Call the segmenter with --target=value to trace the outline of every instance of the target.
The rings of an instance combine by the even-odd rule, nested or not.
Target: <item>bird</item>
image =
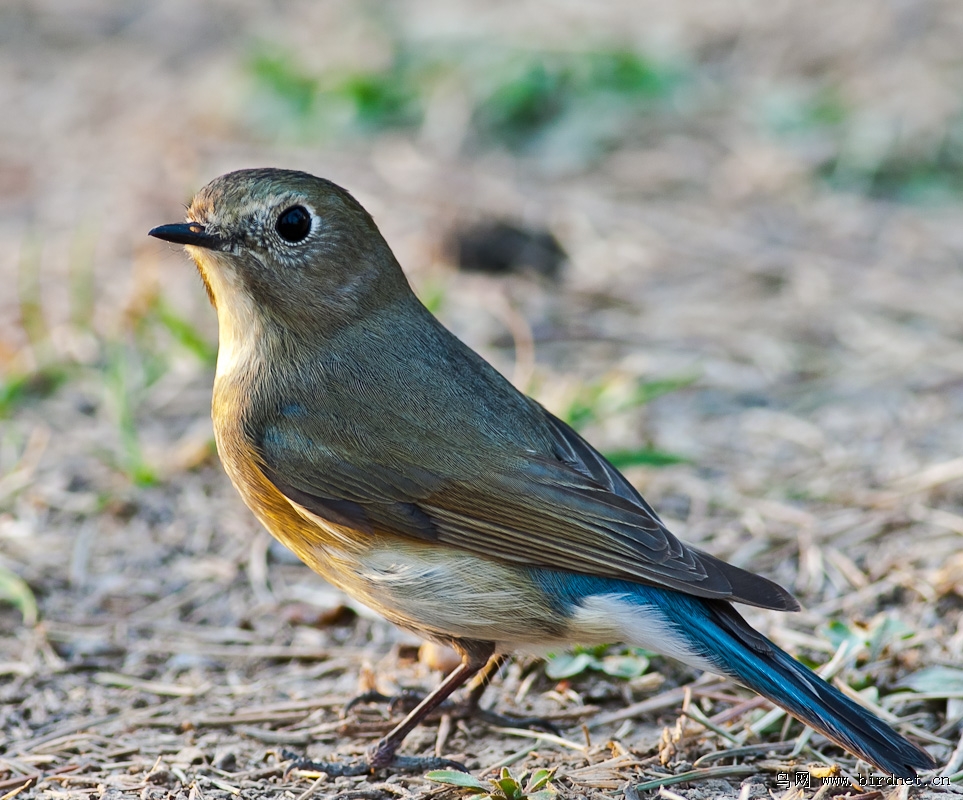
[[[777,583],[721,560],[676,538],[632,484],[574,429],[523,393],[441,324],[418,299],[373,218],[349,192],[328,180],[298,171],[262,167],[231,172],[212,180],[193,197],[184,222],[155,226],[148,235],[187,247],[217,313],[219,342],[211,413],[219,456],[232,483],[263,526],[323,578],[399,627],[455,649],[462,662],[395,727],[358,758],[326,763],[328,772],[355,775],[459,763],[399,754],[404,737],[457,689],[469,682],[472,694],[512,654],[620,642],[644,648],[730,679],[762,695],[836,744],[888,774],[905,779],[936,766],[932,756],[809,670],[748,624],[733,604],[785,611],[799,610],[797,599]]]

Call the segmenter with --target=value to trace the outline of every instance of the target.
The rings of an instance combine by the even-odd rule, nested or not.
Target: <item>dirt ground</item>
[[[216,332],[214,312],[181,249],[147,238],[149,228],[180,220],[191,194],[208,180],[232,168],[273,165],[300,168],[336,180],[367,205],[414,283],[416,290],[463,339],[551,409],[573,421],[644,493],[677,536],[790,587],[805,609],[793,615],[747,611],[748,618],[779,644],[875,706],[905,734],[927,748],[942,766],[917,787],[876,785],[877,774],[742,690],[653,656],[645,671],[628,679],[610,675],[619,664],[646,667],[646,658],[614,648],[577,675],[550,679],[539,661],[514,661],[495,681],[485,700],[498,710],[553,719],[560,737],[446,718],[416,730],[405,753],[443,752],[484,778],[548,767],[560,797],[956,796],[963,775],[963,6],[934,1],[822,2],[403,2],[10,0],[0,6],[0,798],[461,797],[420,775],[331,779],[286,768],[286,750],[316,758],[356,754],[391,725],[385,708],[364,706],[341,718],[342,705],[361,690],[430,687],[441,678],[419,643],[341,596],[271,541],[242,504],[215,458],[209,415]],[[449,245],[453,230],[497,218],[551,231],[569,256],[557,281],[528,272],[503,276],[458,271]],[[822,782],[815,764],[854,780],[841,788]],[[785,781],[796,770],[810,769],[812,784],[796,788]]]

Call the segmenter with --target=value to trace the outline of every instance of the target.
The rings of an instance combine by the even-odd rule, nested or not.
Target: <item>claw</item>
[[[344,706],[341,712],[341,718],[346,717],[351,710],[356,706],[361,704],[374,703],[388,704],[389,708],[394,698],[390,696],[382,694],[376,690],[370,690],[359,694],[348,701]]]
[[[282,751],[282,757],[292,760],[285,770],[285,777],[295,770],[303,770],[324,773],[330,777],[353,777],[371,774],[380,770],[389,770],[393,772],[423,772],[439,769],[453,769],[467,773],[469,770],[461,763],[453,760],[437,757],[423,757],[401,756],[380,752],[377,744],[363,757],[336,762],[318,761],[302,758],[289,751]]]
[[[389,766],[407,772],[418,772],[442,769],[454,769],[466,773],[470,772],[466,766],[457,761],[439,757],[422,757],[396,756]]]
[[[426,693],[405,689],[388,699],[388,709],[390,713],[398,712],[407,714],[426,698]],[[456,705],[449,700],[446,700],[437,707],[436,711],[449,709]]]
[[[295,757],[283,772],[285,777],[295,770],[303,770],[311,772],[322,772],[331,777],[350,777],[370,774],[374,770],[365,758],[353,759],[337,762],[314,761],[310,759]],[[286,758],[295,754],[285,751],[281,754]]]

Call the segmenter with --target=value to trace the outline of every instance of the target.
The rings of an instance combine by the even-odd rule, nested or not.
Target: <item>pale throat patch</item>
[[[229,257],[205,248],[187,246],[187,250],[210,285],[217,308],[219,344],[216,371],[216,379],[225,378],[246,367],[255,352],[261,326],[255,303],[243,286]]]

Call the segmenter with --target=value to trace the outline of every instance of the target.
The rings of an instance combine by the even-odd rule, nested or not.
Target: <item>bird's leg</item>
[[[471,716],[478,710],[478,702],[488,684],[508,659],[508,655],[496,654],[491,657],[482,669],[475,674],[471,679],[465,701],[455,704],[449,699],[435,706],[434,710],[442,710],[452,712],[459,718]],[[356,705],[371,703],[386,704],[391,712],[399,712],[407,714],[426,698],[427,694],[414,690],[405,689],[390,697],[376,690],[366,691],[354,697],[344,705],[341,716],[346,716]]]
[[[484,669],[478,672],[471,680],[465,701],[462,705],[466,716],[474,716],[491,725],[502,727],[507,727],[540,730],[559,735],[559,730],[549,721],[540,717],[518,717],[500,714],[488,709],[479,708],[479,701],[488,684],[508,660],[508,656],[503,654],[495,654],[489,660]]]
[[[493,660],[494,643],[457,642],[452,644],[462,657],[462,662],[438,687],[427,696],[391,731],[368,750],[367,756],[372,768],[375,769],[390,765],[396,758],[395,753],[405,737],[432,711],[468,680],[480,672],[487,672],[487,664]]]
[[[560,731],[549,721],[540,717],[518,717],[500,714],[488,709],[480,708],[479,703],[481,697],[490,682],[509,658],[506,654],[496,654],[491,656],[485,666],[471,678],[465,698],[462,702],[457,703],[447,700],[434,707],[435,711],[444,711],[459,719],[475,717],[493,726],[520,728],[546,731],[558,735]],[[346,715],[355,706],[362,703],[385,703],[391,712],[400,711],[408,713],[427,696],[416,691],[405,690],[393,696],[387,696],[375,690],[371,690],[352,698],[344,707],[341,715]]]
[[[363,759],[337,763],[317,762],[297,759],[288,769],[311,769],[326,772],[329,776],[362,775],[383,768],[392,767],[402,771],[417,771],[444,768],[452,768],[467,771],[463,765],[451,760],[434,757],[402,757],[395,754],[405,738],[426,716],[473,676],[480,672],[492,658],[495,645],[490,642],[458,641],[451,644],[462,657],[462,663],[433,691],[428,695],[394,728],[367,751]]]
[[[485,665],[471,680],[468,687],[466,705],[472,709],[476,708],[485,689],[501,668],[507,662],[509,657],[504,654],[493,654]]]

